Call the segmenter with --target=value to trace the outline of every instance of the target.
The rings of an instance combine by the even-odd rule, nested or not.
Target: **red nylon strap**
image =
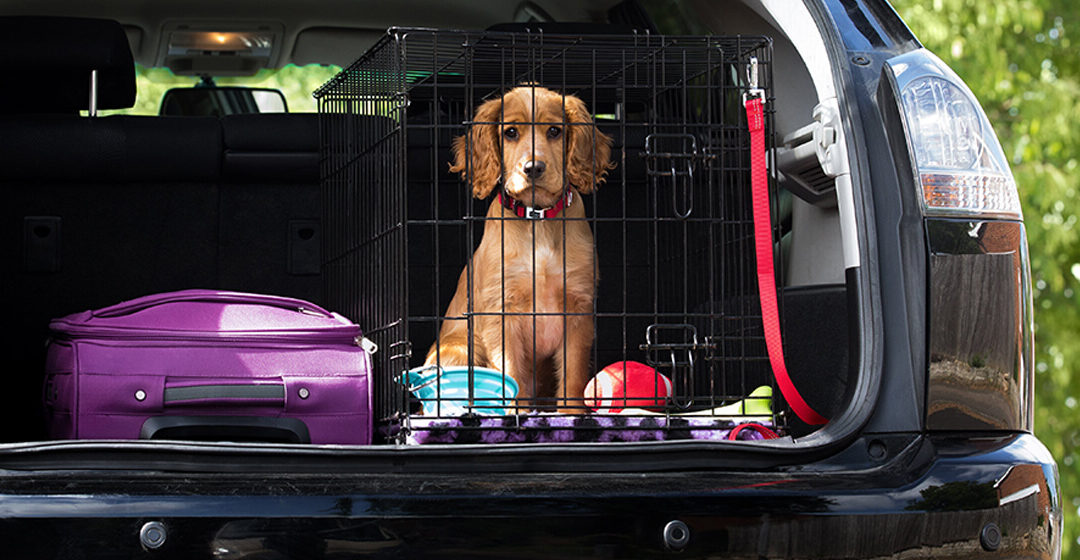
[[[570,204],[573,194],[569,186],[565,193],[552,208],[544,209],[538,209],[526,206],[517,200],[505,195],[502,189],[498,193],[499,202],[502,206],[514,212],[518,218],[545,219],[555,217]]]
[[[755,238],[755,250],[761,311],[768,356],[781,393],[794,412],[802,421],[812,425],[826,424],[827,420],[812,409],[801,396],[789,377],[784,359],[780,329],[773,257],[773,240],[772,236],[764,135],[763,98],[747,98],[745,105],[750,135],[750,159]]]
[[[779,438],[778,434],[772,430],[762,425],[754,423],[745,423],[736,426],[730,431],[727,440],[737,440],[740,433],[746,429],[750,429],[762,435],[764,439],[775,439]]]

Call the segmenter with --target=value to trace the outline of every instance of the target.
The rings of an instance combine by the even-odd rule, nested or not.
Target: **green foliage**
[[[1080,144],[1080,58],[1076,55],[1080,40],[1080,5],[1073,0],[932,0],[894,0],[895,7],[924,45],[944,59],[973,89],[996,129],[1019,186],[1031,251],[1035,302],[1036,342],[1036,431],[1057,459],[1062,476],[1062,492],[1065,521],[1063,556],[1080,559],[1080,527],[1076,516],[1080,503],[1080,415],[1076,409],[1080,383],[1080,308],[1076,302],[1080,288],[1080,206],[1077,149]]]
[[[264,70],[252,77],[220,78],[215,79],[216,84],[222,86],[246,86],[279,89],[285,96],[289,112],[315,112],[317,108],[312,93],[320,86],[340,71],[340,67],[314,65],[302,66],[289,65],[276,71]],[[136,71],[137,100],[131,109],[112,111],[102,111],[103,115],[115,114],[156,115],[165,92],[173,87],[190,87],[200,82],[199,78],[190,76],[176,76],[166,68],[148,68],[137,66]]]

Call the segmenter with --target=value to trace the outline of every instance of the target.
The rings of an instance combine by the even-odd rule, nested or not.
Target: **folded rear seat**
[[[223,167],[224,175],[228,180],[244,182],[259,181],[294,182],[318,185],[319,177],[319,141],[318,114],[265,113],[229,115],[221,118],[224,135],[224,156]]]
[[[131,106],[135,99],[134,64],[123,28],[114,21],[74,18],[0,17],[0,61],[21,78],[26,72],[35,78],[20,88],[0,89],[0,184],[8,201],[5,212],[9,226],[24,230],[8,238],[4,253],[25,265],[14,276],[26,282],[21,288],[40,291],[55,283],[43,301],[21,298],[36,314],[46,305],[49,313],[68,312],[175,285],[206,284],[214,280],[214,259],[196,258],[212,255],[216,240],[215,218],[222,146],[221,124],[214,119],[171,119],[119,116],[98,118],[77,116],[90,103],[90,71],[97,70],[97,109],[117,109]],[[21,234],[45,232],[38,222],[55,223],[55,237],[52,241]],[[51,260],[32,253],[52,247]]]
[[[222,170],[219,274],[221,285],[229,289],[284,294],[321,303],[320,249],[319,132],[318,114],[278,114],[267,113],[222,116],[224,147]]]
[[[50,318],[155,292],[218,285],[219,205],[223,136],[218,119],[111,116],[79,117],[78,112],[90,103],[90,70],[97,70],[97,109],[117,109],[131,106],[135,99],[134,65],[124,31],[117,22],[73,18],[1,17],[0,22],[0,61],[9,75],[27,78],[20,87],[0,88],[0,189],[5,199],[2,212],[4,232],[0,255],[6,264],[0,287],[9,298],[14,335],[5,336],[2,348],[14,367],[5,391],[0,396],[0,419],[17,428],[3,432],[14,441],[38,438],[44,343]]]

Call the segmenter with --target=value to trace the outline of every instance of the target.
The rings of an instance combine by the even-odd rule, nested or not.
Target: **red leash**
[[[759,434],[765,439],[775,439],[780,438],[778,434],[772,430],[760,424],[752,423],[744,423],[736,426],[730,430],[727,439],[733,441],[738,440],[738,435],[744,430],[749,429]]]
[[[802,421],[812,425],[826,424],[827,420],[812,409],[801,396],[789,377],[784,359],[780,329],[773,257],[773,240],[772,236],[764,135],[763,96],[746,98],[745,104],[750,136],[750,158],[758,286],[763,325],[768,356],[781,393],[794,412]]]

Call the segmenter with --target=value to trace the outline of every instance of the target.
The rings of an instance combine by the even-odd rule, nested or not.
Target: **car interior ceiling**
[[[153,33],[168,13],[168,3],[116,2],[103,6],[64,2],[45,5],[21,0],[9,4],[0,20],[0,61],[32,87],[0,89],[0,183],[6,192],[4,259],[20,265],[2,278],[4,293],[15,294],[16,327],[3,344],[17,371],[41,372],[49,319],[150,293],[200,287],[287,295],[322,302],[318,114],[254,114],[217,117],[77,116],[89,100],[89,69],[98,69],[97,105],[101,110],[129,107],[135,100],[134,62],[153,67],[162,53]],[[183,3],[195,20],[202,10],[221,18],[257,13],[269,20],[297,22],[285,28],[273,65],[316,61],[347,65],[389,26],[403,24],[399,8],[383,2],[326,2],[347,14],[340,20],[305,14],[305,3],[258,0],[221,4],[209,0]],[[848,374],[844,276],[830,264],[802,266],[811,270],[784,294],[786,336],[795,372],[810,378],[834,379],[809,397],[839,409]],[[565,22],[603,22],[617,2],[606,0],[596,2],[500,3],[472,1],[449,7],[440,2],[407,24],[474,28],[541,15]],[[41,439],[39,426],[21,420],[41,416],[38,400],[14,395],[41,395],[40,376],[18,375],[2,399],[0,442]],[[776,117],[781,132],[807,124],[814,101],[797,82],[810,80],[791,44],[777,37],[777,58],[790,57],[791,72],[777,70],[777,104],[788,104]],[[732,8],[725,32],[776,34],[765,20],[741,4]],[[835,245],[837,233],[814,222],[806,231],[828,230],[818,242]],[[811,219],[833,225],[836,216],[827,207]],[[51,17],[49,12],[106,18],[94,20]],[[808,254],[788,254],[788,259],[821,260]],[[823,330],[822,317],[834,323]]]

